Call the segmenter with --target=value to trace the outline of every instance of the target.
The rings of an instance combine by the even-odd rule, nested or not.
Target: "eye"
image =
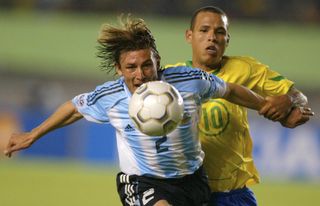
[[[144,71],[153,69],[153,64],[145,64],[147,65],[143,65],[142,69],[144,70]]]
[[[226,35],[226,30],[222,29],[220,29],[216,31],[217,34]]]
[[[199,31],[204,33],[208,31],[208,29],[203,28],[199,30]]]
[[[134,65],[127,65],[125,68],[128,70],[133,70],[137,67]]]
[[[141,66],[144,68],[148,69],[153,67],[154,66],[152,61],[148,61],[146,62]]]

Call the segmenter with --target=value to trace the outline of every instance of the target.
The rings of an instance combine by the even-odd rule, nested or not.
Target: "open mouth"
[[[217,48],[214,46],[208,46],[206,49],[206,51],[210,54],[216,54],[217,52]]]
[[[148,81],[138,81],[140,82],[136,82],[133,84],[137,89],[139,87],[146,82]]]
[[[133,85],[137,88],[141,86],[142,84],[143,83],[139,84],[135,84]]]

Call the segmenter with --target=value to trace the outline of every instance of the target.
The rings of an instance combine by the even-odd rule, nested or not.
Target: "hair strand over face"
[[[157,60],[160,65],[160,57],[158,51],[156,47],[155,40],[151,32],[145,23],[143,19],[132,19],[129,14],[126,19],[121,15],[119,21],[121,26],[117,27],[107,24],[102,25],[98,39],[98,43],[97,50],[98,48],[97,57],[101,59],[100,68],[108,73],[115,70],[115,66],[120,64],[120,56],[123,52],[140,50],[143,49],[151,49]]]

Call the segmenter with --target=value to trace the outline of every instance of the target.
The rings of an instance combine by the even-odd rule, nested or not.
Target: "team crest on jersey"
[[[227,108],[224,104],[224,103],[218,100],[211,100],[202,105],[202,110],[201,117],[199,125],[199,129],[204,133],[207,135],[218,135],[224,132],[224,131],[227,127],[230,121],[230,114]]]
[[[79,106],[83,106],[85,101],[84,97],[85,99],[85,95],[81,95],[79,98],[78,102]]]

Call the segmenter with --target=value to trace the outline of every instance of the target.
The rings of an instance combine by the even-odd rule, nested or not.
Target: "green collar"
[[[188,60],[185,62],[186,66],[190,67],[194,67],[192,65],[192,60]],[[214,72],[211,72],[212,74],[217,75],[220,71],[221,68],[217,69],[212,71]]]

